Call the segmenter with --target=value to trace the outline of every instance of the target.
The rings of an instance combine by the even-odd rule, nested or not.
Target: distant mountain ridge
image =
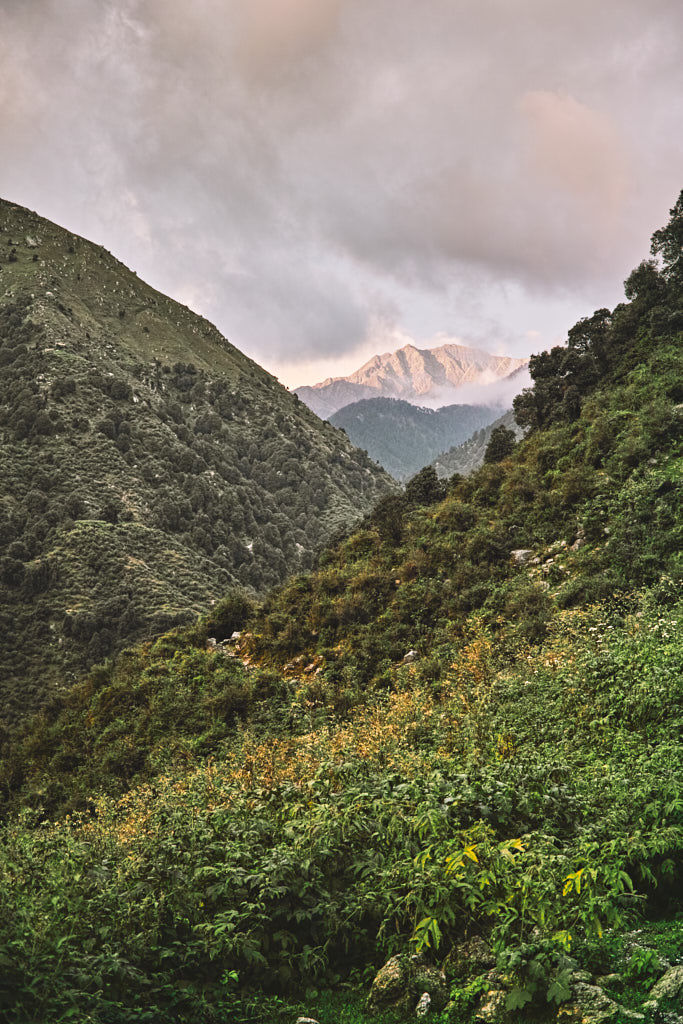
[[[508,376],[527,364],[527,359],[492,355],[482,350],[456,344],[445,344],[432,349],[420,349],[410,343],[398,350],[375,355],[356,371],[345,377],[329,378],[316,385],[298,387],[294,393],[322,418],[328,418],[345,406],[363,399],[382,397],[399,399],[422,405],[427,401],[437,402],[444,405],[456,403],[455,391],[467,384],[488,384]]]
[[[359,401],[346,406],[331,416],[329,423],[344,430],[353,444],[367,451],[369,456],[399,481],[407,480],[443,452],[464,441],[499,417],[502,410],[497,406],[471,405],[448,405],[435,410],[417,406],[400,399],[377,397]]]

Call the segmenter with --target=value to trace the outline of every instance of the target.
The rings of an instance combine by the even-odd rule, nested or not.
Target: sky
[[[683,183],[683,3],[674,0],[337,0],[0,0],[0,194],[106,247],[148,282],[207,317],[236,345],[291,387],[351,372],[372,355],[411,343],[427,348],[450,340],[517,357],[560,343],[577,319],[623,299],[623,280],[648,252],[651,233],[665,223]]]

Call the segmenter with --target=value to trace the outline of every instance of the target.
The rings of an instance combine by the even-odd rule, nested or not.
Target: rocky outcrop
[[[368,1007],[371,1012],[393,1009],[403,1013],[416,1012],[420,1006],[420,1016],[425,1016],[428,1011],[439,1012],[446,1004],[448,991],[444,972],[426,962],[421,954],[398,954],[390,959],[380,970],[374,979],[368,999]],[[425,994],[430,998],[428,1004],[424,999]]]
[[[497,984],[495,979],[491,978],[493,985],[482,999],[479,1007],[475,1015],[475,1021],[479,1024],[502,1024],[506,1019],[506,1006],[507,992]]]
[[[529,549],[518,549],[510,551],[512,561],[516,564],[523,565],[528,563],[532,558],[534,554],[533,550]]]
[[[577,975],[583,979],[584,972],[577,972],[572,979],[572,1001],[564,1004],[558,1010],[557,1018],[558,1024],[625,1024],[641,1022],[645,1020],[644,1014],[630,1010],[611,999],[600,986],[577,979]]]
[[[448,976],[457,979],[464,979],[480,975],[492,969],[495,965],[495,957],[487,943],[479,936],[474,936],[468,940],[458,943],[450,953],[444,965],[445,970]]]
[[[649,995],[648,1003],[656,1005],[661,1001],[679,999],[683,1005],[683,964],[669,968],[653,987]]]

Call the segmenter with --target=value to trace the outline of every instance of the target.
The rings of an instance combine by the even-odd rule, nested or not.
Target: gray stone
[[[570,551],[577,551],[586,544],[585,537],[582,529],[580,527],[576,538],[570,547]]]
[[[407,1014],[414,1007],[417,999],[425,992],[430,996],[430,1008],[438,1012],[445,1006],[448,995],[445,974],[437,968],[429,965],[421,954],[398,954],[390,959],[380,970],[373,981],[368,999],[368,1005],[371,1010],[378,1010],[394,1008]]]
[[[645,1019],[643,1014],[630,1010],[614,1001],[605,993],[601,987],[572,978],[572,986],[574,1002],[561,1005],[557,1015],[557,1021],[563,1024],[618,1024],[624,1024],[628,1021],[641,1022]]]
[[[406,654],[402,660],[402,664],[409,664],[415,661],[418,657],[418,651],[411,649]]]
[[[312,1018],[300,1016],[296,1020],[295,1024],[319,1024],[319,1022]]]
[[[495,966],[495,957],[486,942],[479,936],[475,936],[468,940],[458,943],[450,953],[444,965],[448,975],[460,979],[476,976],[484,973]]]
[[[506,1012],[506,993],[503,989],[490,989],[483,999],[475,1015],[475,1021],[479,1024],[497,1024],[497,1022],[504,1020]]]
[[[619,987],[623,986],[623,979],[621,975],[617,973],[610,973],[610,974],[599,976],[595,978],[595,984],[601,987],[610,986],[615,987]]]
[[[421,1018],[425,1017],[429,1013],[431,1005],[431,997],[428,992],[424,992],[420,998],[415,1009],[415,1013],[416,1017]]]
[[[652,989],[649,996],[650,1000],[657,1002],[664,999],[674,999],[683,996],[683,965],[679,965],[670,968],[657,982]]]
[[[533,550],[529,549],[516,549],[511,551],[510,556],[512,560],[515,564],[523,565],[530,561],[534,554]]]

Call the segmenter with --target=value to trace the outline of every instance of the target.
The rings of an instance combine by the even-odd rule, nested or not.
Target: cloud
[[[486,0],[466,6],[447,0],[253,0],[239,5],[216,0],[0,0],[0,192],[102,243],[162,290],[188,298],[237,344],[267,366],[310,365],[364,350],[383,316],[420,337],[444,331],[476,340],[510,338],[515,355],[528,353],[529,333],[543,323],[539,344],[554,342],[577,316],[618,299],[619,283],[646,253],[650,233],[663,222],[683,182],[683,74],[678,52],[683,12],[677,0],[613,0],[550,5],[544,0]]]

